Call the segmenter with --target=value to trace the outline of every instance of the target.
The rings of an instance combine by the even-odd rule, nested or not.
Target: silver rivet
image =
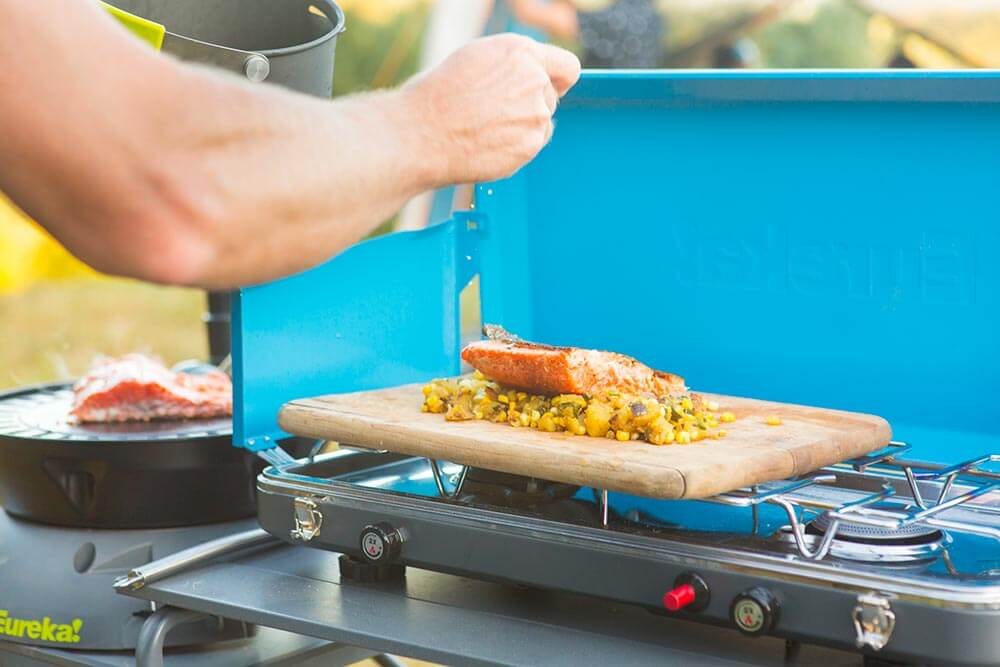
[[[244,66],[244,73],[247,79],[254,83],[258,83],[264,81],[268,77],[270,70],[268,59],[258,54],[250,55],[245,61]]]

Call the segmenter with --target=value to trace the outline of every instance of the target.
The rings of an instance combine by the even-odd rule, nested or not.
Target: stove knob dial
[[[751,636],[758,636],[766,634],[773,630],[777,624],[780,613],[779,603],[777,597],[765,588],[755,587],[736,596],[730,608],[730,615],[736,626],[743,634]]]
[[[683,584],[667,592],[663,597],[663,605],[668,611],[675,612],[689,606],[695,601],[697,596],[694,587],[689,584]]]
[[[704,610],[710,602],[710,593],[708,585],[701,576],[692,572],[684,572],[675,579],[673,589],[665,593],[662,599],[663,606],[667,611],[674,612],[685,610],[691,612],[699,612]]]
[[[370,562],[379,564],[395,562],[401,554],[402,544],[404,540],[403,533],[386,522],[381,522],[377,524],[366,526],[360,536],[360,546],[362,555]]]

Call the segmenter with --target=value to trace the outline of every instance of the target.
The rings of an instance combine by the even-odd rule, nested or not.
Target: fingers
[[[545,86],[543,93],[544,95],[544,101],[550,115],[554,114],[557,108],[559,96],[553,86],[550,84]]]
[[[572,53],[564,49],[547,44],[536,43],[536,54],[546,71],[558,96],[563,96],[579,79],[581,68],[580,60]]]
[[[543,149],[550,142],[554,134],[555,126],[555,121],[550,121],[548,125],[545,137],[542,146]]]

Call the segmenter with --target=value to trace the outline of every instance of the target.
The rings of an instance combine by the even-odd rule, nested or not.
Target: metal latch
[[[323,519],[323,515],[317,508],[316,502],[310,498],[296,497],[293,502],[293,507],[295,526],[290,532],[292,539],[302,541],[309,541],[320,534]]]
[[[859,648],[868,647],[876,651],[881,650],[889,641],[894,630],[896,618],[887,598],[874,593],[859,595],[852,615],[856,633],[856,643]]]

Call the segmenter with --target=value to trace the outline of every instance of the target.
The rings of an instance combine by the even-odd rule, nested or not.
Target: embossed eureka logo
[[[82,619],[74,619],[68,624],[54,623],[50,617],[46,616],[41,619],[24,619],[10,616],[8,610],[0,609],[0,636],[16,637],[33,639],[56,643],[74,644],[80,642],[80,634],[83,624]]]

